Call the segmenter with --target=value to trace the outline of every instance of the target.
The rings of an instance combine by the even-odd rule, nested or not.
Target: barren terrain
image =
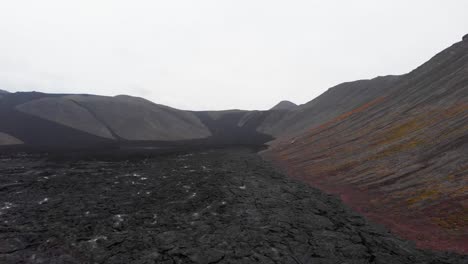
[[[401,240],[380,227],[371,223],[344,205],[336,198],[284,176],[249,149],[225,149],[154,155],[144,154],[97,156],[91,157],[86,155],[61,157],[49,154],[4,154],[0,158],[0,263],[296,263],[467,263],[467,257],[446,253],[437,253],[415,249],[412,243]]]

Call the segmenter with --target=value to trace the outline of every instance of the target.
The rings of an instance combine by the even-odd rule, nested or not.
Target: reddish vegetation
[[[353,186],[337,185],[327,184],[324,179],[308,177],[304,177],[305,173],[301,173],[289,169],[288,174],[292,177],[305,182],[330,194],[338,195],[344,203],[350,206],[355,210],[364,215],[373,221],[384,225],[394,233],[403,238],[414,241],[418,247],[436,250],[451,251],[465,254],[468,253],[468,238],[466,226],[468,214],[465,208],[464,216],[454,214],[457,224],[443,222],[450,218],[444,209],[452,210],[454,205],[449,203],[439,205],[438,208],[428,208],[421,212],[414,211],[409,213],[393,210],[385,206],[381,207],[377,201],[385,199],[385,194],[378,194],[361,189],[357,189]],[[289,167],[284,164],[283,168]]]

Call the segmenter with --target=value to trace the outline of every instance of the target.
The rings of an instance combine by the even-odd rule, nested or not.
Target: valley
[[[336,263],[345,260],[352,263],[462,263],[468,252],[468,42],[466,36],[410,72],[342,83],[332,87],[319,96],[303,104],[281,101],[270,109],[252,110],[193,111],[177,109],[133,96],[0,91],[0,189],[1,203],[0,262],[19,263],[24,260],[34,263],[48,262],[55,263],[253,263]],[[256,149],[252,153],[241,148]]]

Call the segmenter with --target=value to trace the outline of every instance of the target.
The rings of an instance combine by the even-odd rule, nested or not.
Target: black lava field
[[[468,263],[468,258],[454,254],[423,251],[389,233],[384,229],[369,222],[342,204],[338,199],[306,185],[287,178],[251,150],[236,148],[165,154],[89,157],[68,155],[59,159],[49,154],[10,154],[0,156],[0,263],[238,263],[290,263],[295,264],[320,263]]]

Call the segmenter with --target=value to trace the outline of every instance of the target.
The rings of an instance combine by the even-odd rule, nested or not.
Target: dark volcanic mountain
[[[262,155],[283,167],[292,176],[340,196],[356,209],[377,221],[385,224],[400,235],[417,241],[420,246],[468,253],[468,132],[468,41],[465,36],[463,41],[455,44],[410,73],[399,76],[386,76],[339,84],[313,100],[300,106],[284,101],[267,111],[228,110],[224,111],[184,111],[153,103],[141,98],[126,96],[107,97],[103,96],[32,93],[0,93],[0,145],[11,147],[70,148],[114,148],[128,145],[146,147],[260,145],[270,141],[270,147]]]

